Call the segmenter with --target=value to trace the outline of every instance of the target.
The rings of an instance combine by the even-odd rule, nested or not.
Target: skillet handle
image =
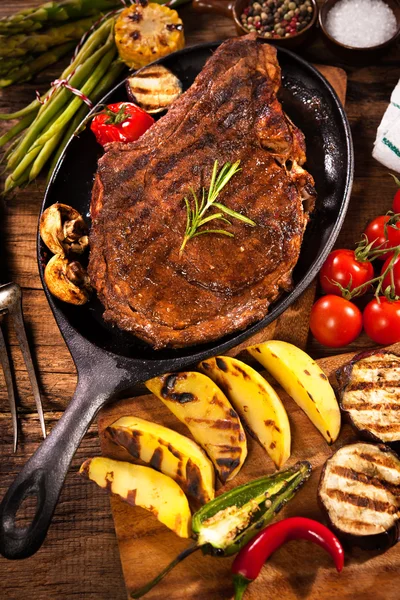
[[[100,389],[96,390],[96,382],[90,377],[79,381],[74,395],[68,407],[50,434],[41,444],[35,454],[31,457],[8,490],[0,505],[0,554],[9,559],[19,559],[29,557],[39,549],[45,538],[66,476],[72,459],[85,433],[99,410],[114,394],[114,388]],[[16,526],[16,514],[24,501],[29,495],[37,499],[36,512],[31,523],[23,528]]]

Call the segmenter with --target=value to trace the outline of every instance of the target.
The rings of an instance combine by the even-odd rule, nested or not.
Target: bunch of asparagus
[[[5,193],[24,185],[35,179],[51,157],[50,174],[53,169],[68,140],[88,113],[89,108],[82,99],[63,86],[54,90],[50,90],[41,98],[42,102],[51,93],[50,99],[43,104],[37,99],[19,112],[8,114],[0,114],[0,119],[6,120],[19,119],[19,122],[0,138],[0,147],[14,140],[5,155],[7,161],[6,170],[9,174],[5,183]],[[114,41],[114,17],[109,17],[88,37],[74,60],[62,74],[61,79],[69,78],[68,83],[90,99],[93,104],[100,100],[118,80],[125,66],[119,59]]]
[[[99,23],[88,36],[74,59],[58,78],[66,81],[75,92],[63,86],[52,88],[39,99],[36,99],[23,109],[11,114],[0,114],[0,120],[19,120],[16,124],[0,137],[0,150],[9,144],[3,158],[6,162],[5,171],[7,175],[4,188],[5,193],[28,184],[38,176],[46,165],[50,165],[48,173],[49,178],[69,139],[79,127],[89,112],[89,107],[76,91],[84,95],[94,105],[115,85],[126,67],[119,57],[114,39],[114,21],[118,13],[123,8],[121,0],[65,0],[58,4],[51,2],[36,10],[26,11],[0,21],[0,31],[12,31],[16,35],[5,39],[19,38],[15,55],[0,59],[0,73],[5,60],[19,70],[20,76],[27,77],[35,72],[35,63],[39,58],[28,62],[25,54],[17,55],[21,50],[36,47],[32,41],[35,37],[37,45],[40,35],[43,44],[51,29],[41,33],[24,34],[29,26],[39,29],[43,23],[52,23],[65,21],[72,16],[85,14],[95,9],[116,7],[120,10],[105,15]],[[50,58],[44,54],[67,52],[66,47],[76,46],[76,42],[65,42],[42,55],[42,64],[50,65]],[[74,27],[78,27],[77,23],[84,23],[78,37],[90,27],[93,19],[99,20],[97,16],[74,22]],[[167,5],[174,8],[190,0],[169,0]],[[0,53],[6,48],[0,34]],[[151,0],[164,5],[167,0]],[[68,25],[58,27],[59,31]],[[128,4],[133,0],[124,0]],[[16,61],[22,61],[20,67]]]
[[[20,83],[29,80],[36,74],[56,62],[65,55],[72,52],[78,41],[99,18],[101,14],[122,6],[121,0],[64,0],[60,2],[49,2],[33,9],[22,11],[7,17],[0,19],[0,88],[6,87],[14,83]]]

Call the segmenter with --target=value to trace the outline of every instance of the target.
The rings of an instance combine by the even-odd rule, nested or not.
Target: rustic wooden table
[[[126,598],[116,539],[107,495],[99,493],[95,486],[87,485],[77,474],[77,468],[84,458],[97,454],[100,450],[95,424],[83,440],[63,490],[48,537],[40,551],[28,560],[12,562],[0,558],[1,599],[20,600],[29,597],[35,600],[71,599],[122,600]],[[0,233],[0,281],[16,281],[22,286],[24,295],[23,304],[27,330],[39,373],[47,430],[57,421],[71,398],[76,384],[76,376],[73,363],[52,316],[42,289],[36,263],[36,238],[37,218],[45,187],[43,179],[10,200],[1,208]],[[353,246],[366,222],[380,211],[389,210],[394,190],[393,183],[386,170],[370,156],[376,130],[399,75],[399,47],[394,47],[388,55],[371,66],[351,67],[343,64],[324,47],[318,35],[313,44],[299,53],[312,62],[341,66],[346,70],[348,77],[346,108],[353,134],[355,150],[355,178],[351,202],[338,245]],[[12,454],[12,426],[4,380],[0,372],[0,497],[4,493],[24,463],[41,442],[40,429],[28,378],[13,330],[6,332],[11,342],[11,353],[15,371],[21,424],[20,443],[16,454]],[[235,35],[233,22],[224,17],[194,14],[189,5],[180,10],[184,22],[187,44],[223,39]],[[0,112],[17,110],[31,101],[37,88],[44,91],[60,71],[59,66],[41,75],[34,83],[11,87],[0,93]],[[0,0],[0,17],[18,9],[39,4],[39,0]],[[309,350],[316,357],[329,353],[310,339]],[[365,337],[361,337],[351,347],[357,349],[371,345]],[[374,592],[363,591],[363,598],[373,598]]]

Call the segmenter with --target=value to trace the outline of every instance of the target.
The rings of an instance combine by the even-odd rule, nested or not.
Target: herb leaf
[[[254,227],[256,223],[247,217],[231,209],[220,203],[216,202],[218,196],[228,182],[237,172],[241,170],[239,166],[240,160],[232,164],[227,161],[218,174],[218,161],[215,160],[210,183],[208,190],[207,197],[205,188],[202,188],[200,203],[194,188],[190,188],[194,201],[194,208],[192,208],[187,197],[184,198],[187,212],[186,230],[180,250],[180,256],[181,256],[188,241],[192,238],[203,234],[216,233],[225,235],[229,237],[234,237],[233,233],[220,229],[214,229],[198,231],[199,227],[213,220],[220,220],[231,225],[231,222],[223,216],[223,213],[231,217],[239,220]],[[210,207],[217,207],[221,212],[215,213],[204,218],[204,215]]]

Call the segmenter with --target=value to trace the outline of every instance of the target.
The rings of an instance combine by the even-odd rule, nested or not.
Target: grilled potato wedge
[[[133,416],[127,416],[119,419],[106,428],[105,435],[114,442],[123,447],[135,458],[139,458],[154,468],[175,480],[186,494],[194,498],[203,504],[214,498],[214,467],[203,451],[197,444],[188,438],[176,432],[161,425]]]
[[[392,352],[380,350],[369,352],[364,352],[357,355],[347,364],[337,371],[336,375],[339,383],[339,401],[343,412],[355,429],[366,439],[388,443],[398,443],[400,439],[400,356]]]
[[[234,358],[219,356],[200,362],[198,368],[215,382],[228,398],[250,432],[265,449],[279,470],[289,457],[290,453],[291,436],[289,420],[285,409],[278,395],[269,383],[255,370],[241,361]]]
[[[177,483],[167,476],[154,470],[149,467],[137,465],[122,461],[118,461],[103,457],[97,457],[86,460],[79,469],[81,474],[133,506],[140,506],[153,513],[159,521],[175,532],[180,537],[189,538],[191,530],[191,514],[186,496]]]
[[[155,64],[141,69],[130,76],[126,80],[126,85],[127,93],[130,99],[150,114],[155,114],[165,110],[179,97],[182,92],[182,85],[179,79],[168,69],[162,65]]]
[[[331,526],[343,540],[366,549],[385,549],[397,542],[399,534],[400,498],[400,458],[386,446],[360,442],[342,447],[326,462],[321,475],[318,493],[319,501],[330,522]]]
[[[176,11],[156,3],[138,3],[129,6],[122,11],[116,21],[115,28],[115,40],[120,57],[130,68],[138,69],[160,58],[183,48],[185,44],[183,24]]]
[[[219,478],[223,483],[232,479],[239,471],[247,455],[247,444],[245,434],[240,419],[224,394],[214,383],[211,379],[200,373],[192,372],[170,373],[148,380],[145,384],[171,411],[175,416],[187,426],[197,443],[201,445],[208,455],[216,468]]]
[[[264,366],[307,415],[329,444],[333,443],[339,435],[341,422],[340,411],[334,392],[326,376],[314,360],[307,354],[295,346],[286,342],[271,340],[258,345],[247,348],[250,354]]]

